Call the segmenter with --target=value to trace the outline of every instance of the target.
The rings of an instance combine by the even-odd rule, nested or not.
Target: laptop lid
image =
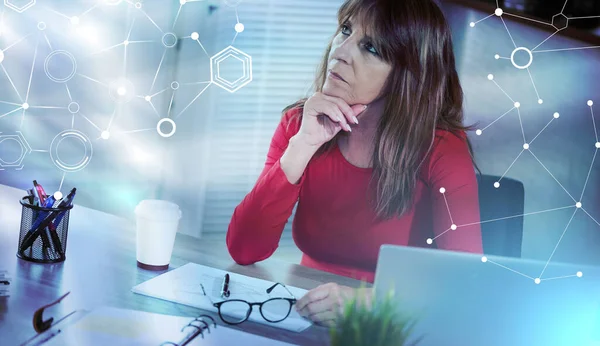
[[[387,245],[383,245],[380,250],[374,283],[376,299],[383,297],[390,289],[394,290],[398,308],[403,313],[410,313],[417,317],[413,340],[423,336],[419,346],[480,346],[528,346],[532,345],[555,346],[585,346],[600,345],[600,268],[596,267],[494,256],[488,256],[443,250]]]

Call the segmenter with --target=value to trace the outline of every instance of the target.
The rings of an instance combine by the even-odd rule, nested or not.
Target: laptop
[[[376,299],[380,299],[393,289],[396,306],[401,313],[410,314],[416,318],[411,340],[419,340],[419,346],[600,346],[600,268],[596,267],[551,262],[541,261],[466,253],[444,250],[388,245],[383,245],[380,249],[374,283]]]

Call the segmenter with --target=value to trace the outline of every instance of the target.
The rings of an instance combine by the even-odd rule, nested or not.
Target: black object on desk
[[[74,207],[72,205],[49,208],[29,204],[29,196],[21,198],[22,211],[17,257],[29,261],[39,263],[54,263],[63,262],[66,258],[66,249],[70,210]],[[32,239],[32,234],[31,230],[36,220],[41,213],[51,214],[64,214],[60,222],[51,229],[48,227],[37,236]],[[50,239],[45,235],[49,233]]]

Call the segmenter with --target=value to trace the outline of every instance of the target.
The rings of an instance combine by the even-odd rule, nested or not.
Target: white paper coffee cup
[[[153,270],[165,270],[169,267],[175,239],[182,213],[178,206],[171,202],[163,200],[143,200],[135,207],[136,223],[136,255],[138,266],[144,269]]]

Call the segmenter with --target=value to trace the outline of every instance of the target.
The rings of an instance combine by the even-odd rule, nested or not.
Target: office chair
[[[495,255],[511,257],[521,257],[523,230],[524,196],[524,187],[521,181],[505,177],[501,181],[499,176],[481,174],[477,174],[480,211],[482,236],[484,253],[488,255]],[[500,180],[500,188],[495,188],[494,183]],[[504,219],[488,222],[483,221],[499,219]]]

